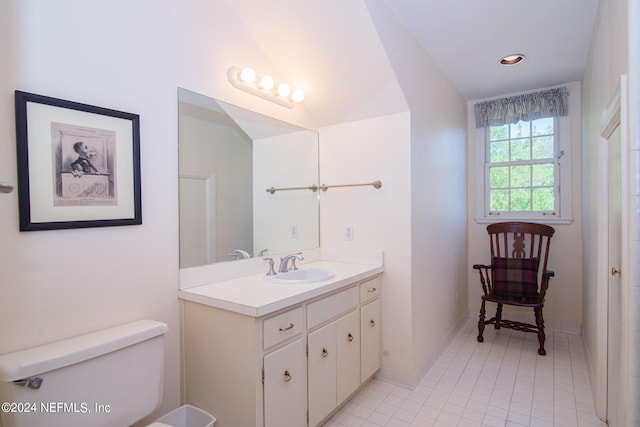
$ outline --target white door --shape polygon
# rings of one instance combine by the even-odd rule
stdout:
[[[179,216],[180,226],[180,267],[184,268],[208,264],[214,261],[215,257],[214,241],[212,222],[212,207],[213,199],[211,193],[212,184],[211,177],[187,176],[180,176],[179,182],[180,202]]]
[[[620,127],[611,134],[608,141],[608,256],[610,273],[608,283],[608,322],[607,393],[607,418],[609,425],[614,426],[621,425],[620,408],[622,401],[620,394],[622,384],[621,379],[622,356],[621,347],[621,314],[622,310],[621,301],[621,273],[621,246],[622,237],[621,230],[622,219],[621,176],[621,160]]]

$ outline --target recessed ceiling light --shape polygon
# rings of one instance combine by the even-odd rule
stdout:
[[[504,66],[511,66],[519,63],[523,61],[525,57],[523,54],[511,54],[500,59],[499,63]]]

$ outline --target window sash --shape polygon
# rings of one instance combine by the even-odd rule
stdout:
[[[553,127],[553,157],[538,159],[532,159],[532,154],[528,160],[521,160],[497,162],[490,163],[491,153],[491,142],[496,142],[490,140],[490,126],[484,128],[485,151],[484,174],[484,211],[485,217],[529,218],[556,217],[561,217],[560,183],[561,173],[558,158],[560,143],[559,121],[556,116]],[[524,186],[511,185],[511,171],[509,171],[509,178],[506,187],[491,188],[491,169],[497,167],[530,166],[542,164],[554,164],[554,182],[552,186],[535,186],[532,177],[533,172],[530,170],[529,184]],[[550,210],[533,210],[535,204],[533,200],[535,188],[552,188],[554,209]],[[529,192],[529,210],[511,210],[513,190],[524,189]],[[508,191],[507,204],[509,210],[491,211],[491,200],[492,190],[503,190]],[[509,158],[511,158],[511,142],[524,139],[520,137],[511,138],[509,133],[508,138],[499,141],[506,141],[509,145]],[[535,137],[529,132],[528,140],[532,143]],[[529,148],[531,155],[533,149],[531,144]],[[532,121],[528,121],[529,127]]]
[[[485,186],[486,190],[484,195],[485,205],[485,216],[490,217],[494,217],[498,216],[512,218],[535,217],[560,217],[561,213],[560,192],[560,186],[557,179],[560,175],[560,165],[554,161],[554,172],[555,176],[553,186],[537,186],[532,183],[528,186],[517,186],[497,187],[492,189],[497,190],[505,190],[509,191],[523,189],[531,191],[530,198],[530,205],[533,209],[533,190],[539,188],[553,188],[553,197],[554,209],[550,210],[508,210],[494,211],[490,210],[491,202],[490,169],[494,167],[505,166],[514,166],[514,163],[485,163]],[[549,164],[549,161],[543,162],[537,161],[534,163],[526,163],[526,165],[541,164]],[[511,206],[511,200],[509,199],[509,206]],[[517,162],[521,164],[524,162]]]

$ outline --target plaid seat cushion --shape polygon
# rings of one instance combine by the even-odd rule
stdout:
[[[494,257],[492,259],[493,293],[497,295],[533,298],[538,297],[538,277],[539,259],[508,258]]]

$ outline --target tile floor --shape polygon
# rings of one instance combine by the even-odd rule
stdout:
[[[485,343],[477,343],[477,321],[470,318],[435,364],[413,390],[375,379],[370,382],[328,421],[323,427],[392,427],[471,426],[531,426],[535,427],[556,426],[600,427],[607,426],[596,417],[581,337],[565,333],[547,331],[546,356],[537,356],[537,335],[504,329],[497,331],[492,326],[485,328]]]

